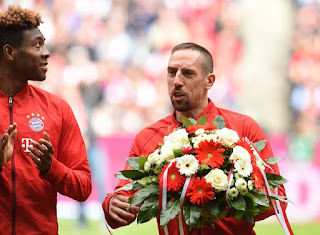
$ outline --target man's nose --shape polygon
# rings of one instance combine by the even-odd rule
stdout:
[[[44,45],[43,50],[43,56],[46,56],[44,57],[49,58],[51,54],[50,53],[46,48]]]
[[[183,79],[182,75],[180,71],[177,71],[177,72],[174,79],[173,85],[176,87],[184,86],[183,85]]]

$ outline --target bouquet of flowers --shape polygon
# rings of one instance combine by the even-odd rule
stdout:
[[[169,221],[178,216],[180,220],[187,224],[190,231],[193,227],[202,228],[206,222],[214,226],[214,220],[225,217],[229,212],[237,219],[243,219],[253,223],[253,217],[265,210],[270,209],[269,199],[288,202],[286,198],[280,196],[271,190],[288,181],[279,175],[264,172],[268,164],[276,164],[281,159],[272,157],[264,161],[258,153],[266,146],[266,140],[253,143],[247,138],[240,139],[236,131],[226,128],[222,117],[218,115],[211,124],[207,122],[207,118],[205,114],[197,120],[190,118],[182,117],[183,126],[176,129],[171,133],[163,138],[163,142],[158,145],[148,156],[142,156],[134,158],[128,158],[127,163],[134,169],[121,171],[116,177],[122,179],[130,179],[131,183],[117,190],[132,190],[136,193],[129,200],[130,205],[141,205],[137,218],[137,223],[144,223],[160,214],[160,226],[165,228]]]

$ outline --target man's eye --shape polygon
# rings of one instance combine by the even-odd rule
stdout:
[[[185,70],[184,75],[188,76],[193,75],[193,72],[191,71],[186,71]]]

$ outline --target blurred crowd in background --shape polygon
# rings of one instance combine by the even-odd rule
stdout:
[[[291,57],[288,64],[288,78],[292,88],[290,98],[290,104],[294,120],[292,130],[292,142],[291,144],[293,151],[291,151],[290,157],[301,160],[312,161],[320,168],[320,146],[319,131],[320,109],[320,21],[320,9],[319,0],[318,3],[308,0],[297,1],[298,7],[296,14],[295,30],[293,36]]]
[[[67,100],[74,112],[86,141],[91,169],[97,185],[104,175],[99,170],[105,157],[96,140],[100,138],[118,136],[133,136],[144,127],[171,113],[172,109],[166,85],[166,68],[172,47],[179,43],[190,41],[200,44],[212,52],[214,63],[214,72],[218,81],[208,95],[217,106],[242,112],[238,102],[243,93],[243,85],[239,76],[245,47],[241,37],[242,7],[241,0],[85,0],[36,0],[14,1],[0,0],[0,10],[6,9],[8,5],[15,3],[41,12],[44,22],[40,28],[46,38],[46,45],[51,54],[46,81],[36,85]],[[288,149],[288,158],[293,161],[307,161],[318,165],[320,170],[320,140],[319,136],[320,96],[320,0],[292,0],[291,3],[295,18],[291,44],[286,45],[291,53],[286,62],[285,85],[290,88],[290,93],[282,98],[287,100],[290,111],[289,125],[284,132],[284,140]],[[104,183],[97,187],[101,190],[99,198],[103,200],[105,194]],[[266,126],[262,126],[269,137],[273,135]]]

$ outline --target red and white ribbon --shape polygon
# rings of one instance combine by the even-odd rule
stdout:
[[[286,234],[289,235],[293,235],[293,232],[289,223],[286,213],[282,208],[278,199],[277,201],[276,199],[275,204],[273,200],[270,200],[273,207],[278,220],[283,228]],[[245,137],[245,141],[249,144],[251,148],[254,152],[254,154],[259,161],[263,162],[264,165],[268,168],[274,173],[274,171],[261,157],[259,153],[256,149],[252,143],[249,139]],[[273,194],[272,193],[268,182],[266,176],[264,172],[259,168],[263,176],[264,182],[266,186],[267,195],[269,196]],[[275,188],[275,194],[279,195],[278,194],[278,188]]]
[[[162,189],[160,187],[160,190],[162,190],[162,201],[161,206],[162,206],[162,210],[166,209],[167,205],[167,187],[168,173],[168,169],[173,165],[171,164],[179,159],[177,158],[173,160],[166,169],[163,175],[163,182]],[[180,202],[181,208],[185,199],[186,192],[191,180],[191,177],[187,177],[187,178],[184,184],[180,198]],[[184,235],[185,233],[184,228],[184,224],[181,211],[178,213],[178,217],[179,229],[180,235]],[[166,226],[162,229],[164,229],[165,235],[169,235],[167,226]]]

